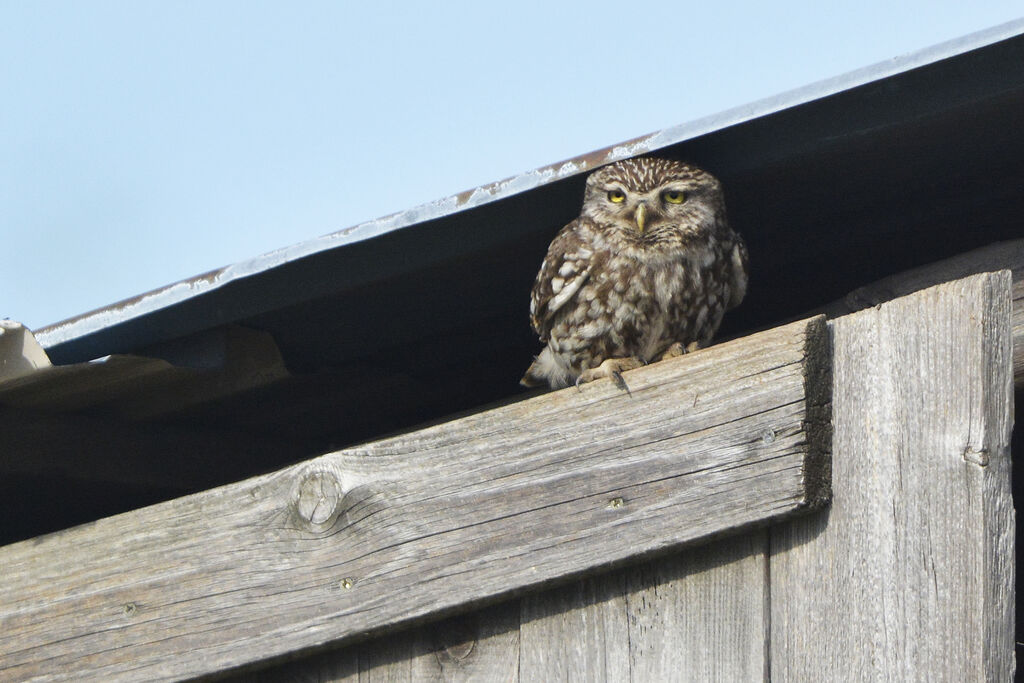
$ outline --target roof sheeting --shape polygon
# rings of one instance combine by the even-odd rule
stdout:
[[[786,112],[795,113],[818,101],[838,98],[843,104],[843,118],[828,118],[826,136],[845,135],[914,115],[915,109],[934,106],[938,98],[948,106],[953,100],[983,97],[1006,87],[1020,88],[1020,70],[981,68],[965,73],[956,58],[982,49],[989,64],[1014,62],[1006,53],[1020,54],[1019,37],[1024,31],[1023,19],[785,93],[536,170],[304,242],[180,282],[38,330],[37,337],[59,362],[72,362],[140,346],[261,313],[297,299],[279,289],[270,274],[304,260],[420,224],[448,219],[481,206],[585,173],[605,163],[674,146],[769,117],[788,129]],[[765,140],[734,161],[743,164],[762,163],[774,156],[789,156],[806,144],[821,144],[820,125]],[[210,296],[242,280],[264,280],[280,294],[255,302]],[[336,285],[352,286],[371,281],[387,272],[371,272]],[[864,86],[885,82],[889,98],[864,90]],[[914,72],[926,66],[939,77],[920,80]],[[323,286],[297,296],[321,294]],[[188,308],[187,322],[176,311]]]

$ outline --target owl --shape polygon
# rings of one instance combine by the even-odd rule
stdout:
[[[581,214],[562,229],[550,245],[532,290],[530,309],[532,326],[545,346],[527,370],[521,382],[526,387],[546,384],[555,389],[608,376],[625,389],[620,372],[707,346],[720,325],[724,312],[738,305],[746,293],[749,261],[744,243],[727,221],[722,188],[716,177],[690,164],[659,158],[626,159],[597,170],[587,178]]]

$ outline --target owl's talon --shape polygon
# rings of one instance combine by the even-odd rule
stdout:
[[[626,358],[611,358],[604,361],[597,367],[584,370],[575,381],[578,390],[580,384],[603,378],[611,378],[618,388],[628,393],[629,389],[621,373],[639,367],[645,364],[640,359],[633,357]]]
[[[664,360],[682,355],[686,353],[686,350],[681,342],[675,342],[658,357],[658,361]]]
[[[675,342],[658,357],[659,361],[680,356],[698,350],[702,347],[700,343],[695,341],[684,346],[681,342]]]

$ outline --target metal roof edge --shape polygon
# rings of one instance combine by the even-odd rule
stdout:
[[[196,297],[232,282],[264,272],[303,258],[512,196],[551,182],[589,171],[598,166],[624,158],[646,153],[878,81],[1024,34],[1024,18],[1016,20],[749,103],[558,163],[529,171],[512,177],[295,244],[154,290],[36,330],[35,337],[44,348],[50,348],[144,316]]]

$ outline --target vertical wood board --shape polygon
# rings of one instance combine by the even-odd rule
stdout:
[[[1014,516],[1010,488],[1010,432],[1013,416],[1010,274],[985,274],[935,287],[832,322],[834,354],[833,504],[829,509],[773,528],[771,561],[771,677],[772,681],[851,680],[1007,681],[1013,678]]]

